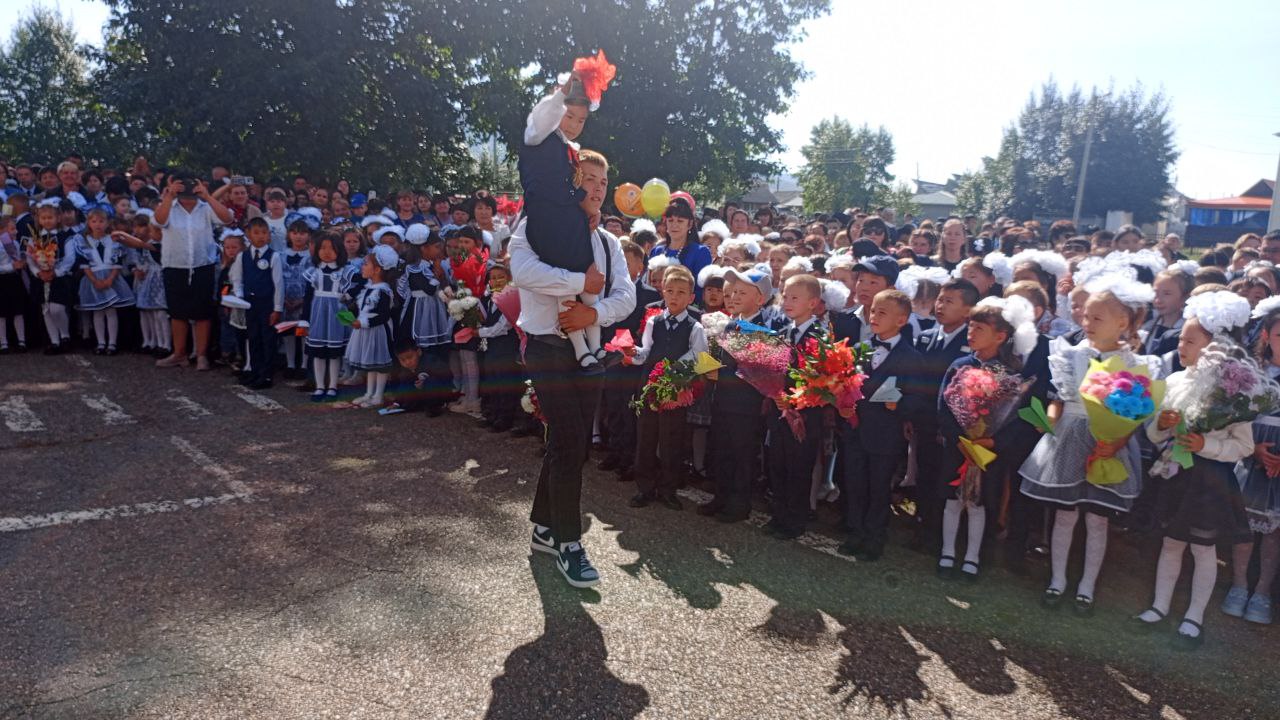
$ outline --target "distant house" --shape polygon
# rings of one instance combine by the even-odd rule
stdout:
[[[1241,235],[1252,232],[1261,234],[1266,232],[1275,185],[1274,181],[1264,179],[1259,181],[1237,197],[1198,200],[1190,199],[1186,200],[1187,214],[1187,225],[1185,241],[1188,245],[1209,246],[1221,242],[1233,242]]]
[[[919,209],[918,218],[935,220],[954,214],[957,204],[956,196],[952,192],[939,188],[929,190],[926,185],[936,185],[935,183],[919,183],[921,191],[912,197],[912,201]]]
[[[736,201],[738,206],[750,213],[764,207],[777,207],[779,199],[770,188],[767,182],[759,179],[753,187]]]

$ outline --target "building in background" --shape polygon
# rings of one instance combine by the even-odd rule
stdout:
[[[1187,214],[1187,225],[1185,241],[1188,245],[1209,246],[1221,242],[1233,242],[1241,235],[1252,232],[1262,234],[1267,231],[1273,195],[1275,191],[1275,181],[1262,179],[1238,196],[1234,197],[1200,200],[1190,199],[1186,200]]]

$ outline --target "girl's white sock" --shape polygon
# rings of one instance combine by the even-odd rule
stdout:
[[[965,562],[978,565],[980,560],[980,553],[985,529],[986,513],[985,508],[969,506],[965,509],[968,526],[968,541],[965,558]]]
[[[371,399],[371,404],[375,405],[382,404],[384,397],[384,393],[389,373],[377,372],[375,373],[370,373],[374,386],[374,393]]]
[[[116,347],[118,343],[119,325],[119,318],[117,308],[110,308],[102,312],[106,314],[107,335],[108,337],[107,342],[108,346],[112,348]]]
[[[1191,550],[1194,564],[1189,605],[1183,620],[1202,624],[1204,612],[1211,598],[1216,580],[1217,566],[1216,546],[1193,544]],[[1194,637],[1199,635],[1200,631],[1194,626],[1184,621],[1179,628],[1180,633]]]
[[[329,365],[329,361],[319,358],[313,358],[313,370],[315,374],[315,382],[317,393],[326,387],[326,369]],[[331,375],[329,378],[329,383],[336,383],[336,376]]]
[[[1172,597],[1181,569],[1183,556],[1187,543],[1165,537],[1163,542],[1156,573],[1156,581],[1152,603],[1152,608],[1167,616],[1171,606]],[[1157,622],[1163,616],[1149,609],[1140,615],[1140,619],[1149,622]]]
[[[151,315],[151,311],[143,310],[140,313],[140,320],[139,324],[143,340],[143,346],[147,348],[153,348],[157,347],[155,342],[154,325]]]
[[[328,377],[327,388],[331,390],[336,390],[338,386],[340,369],[341,369],[341,358],[332,358],[327,361],[328,371]],[[320,382],[317,378],[317,387],[320,387]]]
[[[477,352],[468,350],[463,350],[458,353],[464,376],[464,401],[470,405],[477,405],[479,401],[479,373]]]
[[[0,348],[8,348],[8,327],[7,319],[3,317],[0,317]]]
[[[1092,513],[1085,514],[1086,535],[1085,560],[1081,579],[1076,594],[1093,599],[1095,593],[1097,580],[1105,557],[1108,535],[1108,518]]]
[[[93,311],[92,316],[93,327],[97,342],[98,348],[104,348],[107,344],[106,310]]]
[[[25,318],[21,315],[17,315],[13,318],[13,322],[16,338],[19,343],[26,343]]]
[[[172,348],[172,326],[167,311],[163,310],[156,310],[153,317],[156,324],[158,342],[160,343],[160,347],[167,348]]]
[[[1067,580],[1066,575],[1068,559],[1075,527],[1078,517],[1078,511],[1074,509],[1069,510],[1061,509],[1056,512],[1051,537],[1051,562],[1052,574],[1050,588],[1059,592],[1065,592]]]
[[[956,545],[962,509],[962,503],[956,499],[948,499],[944,506],[942,526],[942,549],[941,554],[943,558],[938,564],[942,567],[954,567],[955,563]]]

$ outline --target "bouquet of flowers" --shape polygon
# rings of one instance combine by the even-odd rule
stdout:
[[[1165,381],[1151,379],[1145,367],[1128,368],[1120,355],[1116,355],[1104,361],[1091,360],[1089,370],[1079,389],[1080,395],[1088,416],[1089,429],[1098,444],[1087,460],[1086,480],[1097,485],[1113,485],[1124,481],[1127,476],[1123,463],[1114,457],[1114,452],[1107,454],[1102,453],[1127,441],[1134,431],[1152,416],[1164,397]]]
[[[703,327],[709,343],[713,348],[718,346],[720,337],[724,335],[732,320],[727,314],[718,311],[702,315],[700,322]]]
[[[1177,434],[1195,433],[1200,434],[1223,429],[1237,422],[1250,421],[1259,416],[1273,413],[1280,405],[1280,386],[1255,363],[1224,345],[1212,344],[1203,350],[1199,361],[1176,381],[1169,384],[1163,409],[1178,411],[1182,418],[1177,428]],[[1151,471],[1153,475],[1170,478],[1181,469],[1189,469],[1194,463],[1191,451],[1175,441],[1167,443]]]
[[[742,328],[747,323],[739,323],[727,329],[737,328],[737,332],[724,332],[716,339],[719,349],[733,359],[737,366],[736,375],[765,397],[771,399],[783,398],[787,389],[787,375],[790,358],[790,348],[777,335],[765,328],[751,325],[749,330]]]
[[[982,367],[964,367],[958,370],[950,383],[943,391],[943,399],[964,432],[959,439],[959,446],[965,460],[951,485],[961,487],[961,500],[972,505],[980,494],[982,474],[997,457],[995,453],[976,442],[994,436],[1010,419],[1032,384],[999,365]]]
[[[797,409],[831,406],[853,427],[857,427],[856,403],[863,398],[861,387],[867,376],[860,371],[867,349],[862,345],[850,347],[847,340],[832,342],[825,338],[811,338],[796,350],[800,357],[800,367],[791,369],[790,376],[795,384],[786,398],[792,408]],[[803,440],[803,426],[800,424],[796,439]],[[797,431],[797,425],[792,423],[792,431]]]
[[[664,360],[658,362],[651,371],[646,383],[638,395],[630,404],[637,414],[646,409],[656,412],[672,410],[692,405],[701,395],[705,387],[705,383],[697,371],[693,361],[675,361],[669,362]]]
[[[454,279],[471,294],[477,296],[483,294],[487,269],[487,256],[479,252],[467,254],[459,253],[451,257],[451,269]]]
[[[542,412],[532,380],[525,380],[526,390],[521,399],[521,406],[524,412],[534,416],[535,419],[545,424],[545,417]]]
[[[483,320],[479,299],[465,286],[460,288],[448,303],[447,310],[451,318],[462,327],[454,333],[454,341],[460,344],[466,343],[474,337]]]

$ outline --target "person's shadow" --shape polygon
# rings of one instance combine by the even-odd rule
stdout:
[[[599,602],[599,594],[592,590],[575,590],[567,586],[552,563],[530,557],[530,570],[542,603],[545,621],[543,636],[513,650],[504,663],[503,673],[493,679],[491,700],[485,717],[494,720],[505,719],[590,717],[595,718],[634,718],[650,704],[650,696],[643,686],[623,682],[611,673],[606,664],[608,653],[600,628],[582,604]]]

